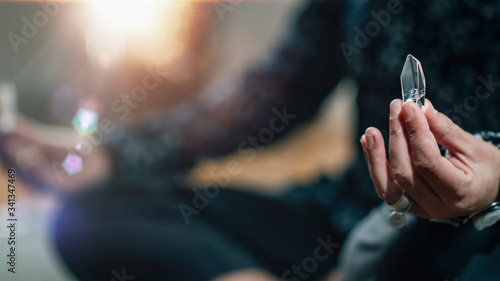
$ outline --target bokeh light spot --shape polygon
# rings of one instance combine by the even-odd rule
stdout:
[[[62,165],[66,172],[70,175],[72,175],[78,173],[82,171],[82,157],[78,155],[71,153],[69,153],[64,160]]]
[[[80,108],[73,119],[72,124],[76,131],[81,135],[88,135],[93,133],[97,131],[98,127],[98,114],[96,111],[85,108]]]

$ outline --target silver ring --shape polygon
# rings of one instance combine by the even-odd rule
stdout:
[[[399,199],[398,200],[398,201],[393,204],[390,204],[386,202],[387,206],[392,210],[397,212],[401,212],[403,213],[408,211],[411,207],[413,203],[413,200],[409,197],[407,196],[403,193]]]

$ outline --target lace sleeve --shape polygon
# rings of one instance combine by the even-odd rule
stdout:
[[[485,141],[490,143],[494,145],[498,148],[500,148],[500,133],[496,132],[486,131],[479,131],[475,133],[474,132],[474,136]]]

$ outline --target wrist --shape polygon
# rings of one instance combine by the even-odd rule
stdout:
[[[428,219],[431,221],[437,223],[441,223],[451,225],[457,227],[471,222],[476,230],[481,231],[486,228],[491,226],[500,221],[500,201],[495,201],[483,209],[465,217],[460,217],[448,219]]]
[[[470,216],[468,220],[472,221],[473,224],[475,228],[479,231],[491,226],[500,221],[500,201],[495,201],[497,202],[492,203],[488,208],[479,213],[475,214],[471,217]]]

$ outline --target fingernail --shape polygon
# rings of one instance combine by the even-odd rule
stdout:
[[[361,144],[364,151],[366,150],[366,141],[364,142],[362,141],[364,136],[366,138],[365,134],[363,134],[360,139],[360,144]]]
[[[405,117],[405,121],[408,121],[412,119],[414,115],[414,107],[412,105],[404,103],[406,104],[404,105],[403,106],[403,112]]]
[[[395,118],[399,116],[401,109],[401,102],[398,100],[394,100],[390,105],[390,118]]]
[[[374,143],[374,137],[372,135],[366,134],[367,145],[367,149],[371,149]]]

